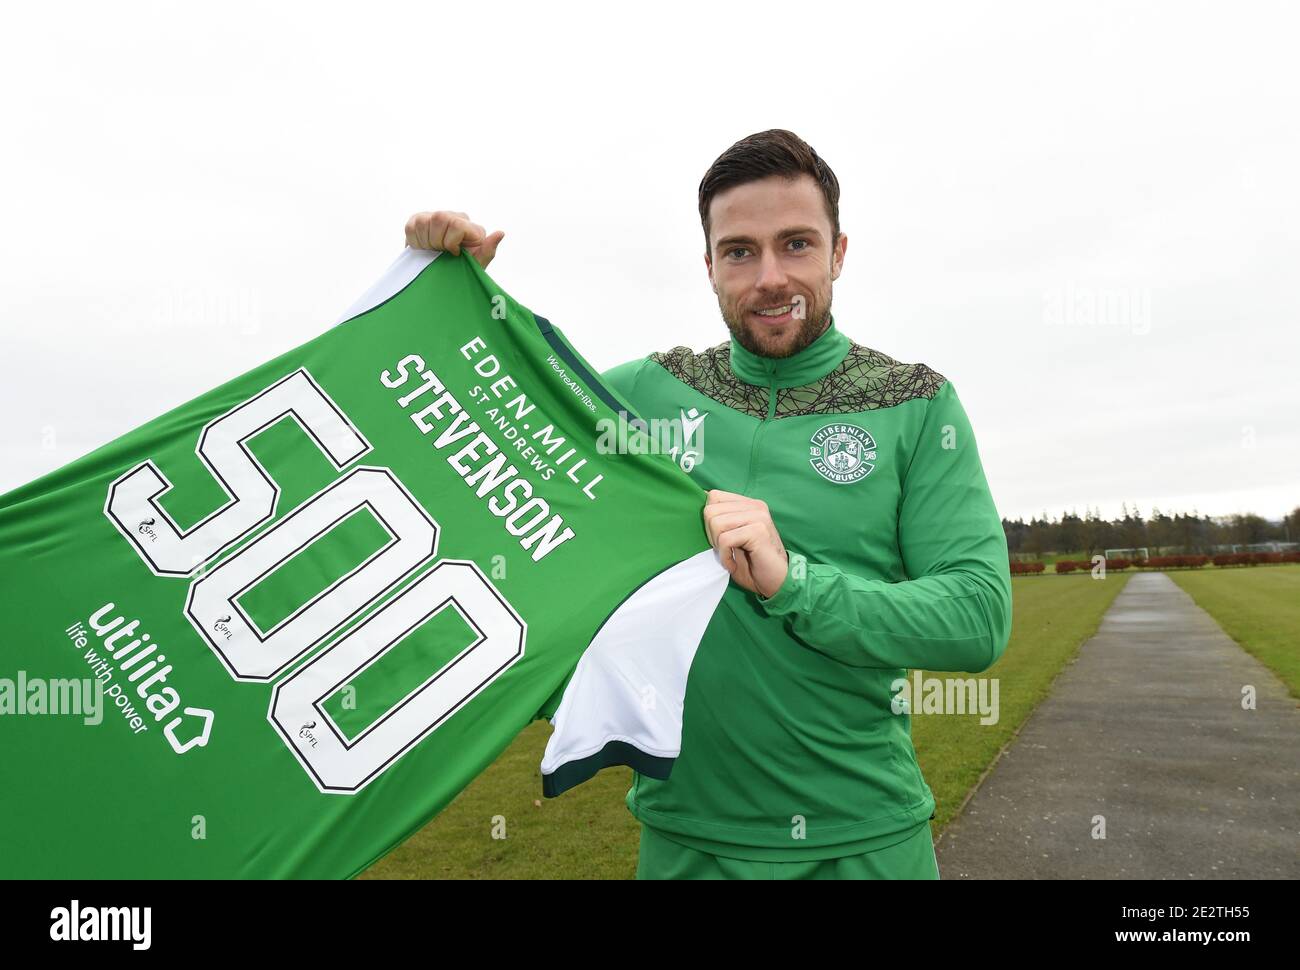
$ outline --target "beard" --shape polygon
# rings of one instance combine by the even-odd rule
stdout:
[[[829,322],[831,309],[831,292],[828,286],[825,292],[815,294],[813,299],[807,301],[807,312],[804,319],[794,321],[794,333],[791,337],[790,328],[777,339],[761,325],[751,323],[746,316],[752,305],[727,305],[718,294],[719,308],[727,328],[740,346],[758,356],[777,359],[793,356],[813,343],[825,330]],[[795,302],[792,294],[789,298],[781,297],[763,300],[759,306],[774,306]]]

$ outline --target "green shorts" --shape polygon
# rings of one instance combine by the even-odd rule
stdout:
[[[753,861],[717,856],[673,841],[671,835],[642,824],[636,879],[643,879],[936,879],[940,877],[928,819],[897,843],[864,853],[829,859],[782,862]]]

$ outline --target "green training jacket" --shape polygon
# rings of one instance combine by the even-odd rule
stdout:
[[[740,493],[766,501],[791,561],[787,580],[769,599],[730,583],[695,655],[684,699],[682,749],[667,781],[636,774],[626,804],[639,821],[685,844],[719,855],[768,861],[838,857],[890,845],[931,818],[936,803],[917,765],[908,713],[893,713],[897,681],[910,669],[983,672],[1000,657],[1009,639],[1012,611],[1007,545],[967,417],[951,382],[924,364],[902,363],[847,338],[832,320],[827,330],[806,349],[784,360],[756,356],[732,339],[699,353],[681,346],[615,367],[601,375],[646,423],[677,424],[686,440],[676,440],[672,457],[702,486]]]

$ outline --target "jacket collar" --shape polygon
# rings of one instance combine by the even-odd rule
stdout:
[[[755,354],[740,345],[733,335],[730,340],[730,367],[736,377],[749,384],[782,388],[801,386],[815,382],[828,374],[842,362],[850,347],[850,339],[837,328],[832,314],[829,325],[817,339],[796,354],[783,358],[770,358]]]

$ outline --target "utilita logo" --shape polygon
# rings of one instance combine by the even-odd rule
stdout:
[[[134,950],[148,950],[151,944],[151,907],[81,907],[75,898],[69,907],[56,907],[51,912],[50,938],[54,941],[89,941],[112,942],[130,941]]]

